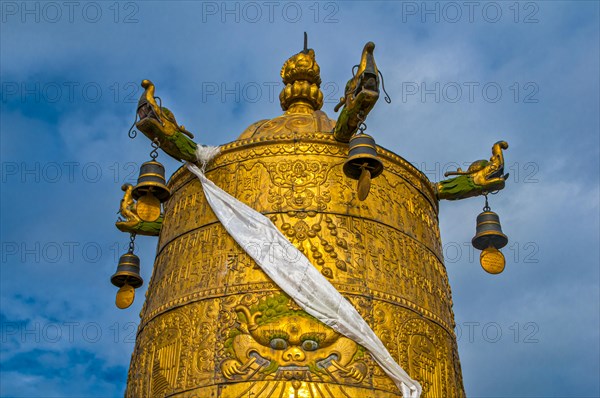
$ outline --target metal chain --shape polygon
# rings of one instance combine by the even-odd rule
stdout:
[[[485,205],[483,209],[484,212],[488,212],[492,210],[491,209],[488,202],[488,192],[484,192],[483,194],[485,198]]]
[[[160,144],[157,138],[156,138],[152,141],[151,145],[153,149],[150,153],[152,160],[156,160],[156,159],[158,156],[158,149],[160,148]]]
[[[135,248],[135,239],[136,235],[135,233],[131,233],[130,236],[130,240],[128,253],[133,253]]]
[[[357,115],[357,118],[360,122],[358,126],[359,133],[357,134],[365,134],[365,130],[367,129],[367,126],[365,122],[364,123],[365,118],[362,116],[362,112]]]

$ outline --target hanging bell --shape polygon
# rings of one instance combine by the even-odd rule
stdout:
[[[500,249],[507,245],[508,239],[506,235],[504,235],[502,231],[498,214],[492,211],[487,208],[477,216],[476,234],[472,240],[472,244],[476,249],[483,250],[491,246],[497,249]]]
[[[480,264],[485,271],[491,274],[499,274],[505,269],[505,260],[504,255],[499,250],[508,244],[508,238],[502,231],[498,214],[492,212],[488,204],[486,195],[486,203],[482,213],[477,216],[476,236],[472,239],[472,245],[477,249],[482,250],[480,257]]]
[[[156,221],[160,216],[161,212],[161,208],[160,204],[168,200],[170,196],[170,192],[165,183],[165,170],[162,164],[153,159],[153,160],[144,163],[141,167],[137,185],[132,189],[132,197],[137,200],[136,210],[138,215],[143,221],[152,222]]]
[[[371,179],[378,177],[384,170],[383,164],[377,155],[375,140],[369,135],[362,133],[352,137],[349,142],[349,149],[348,158],[343,166],[343,170],[346,176],[353,179],[358,180],[357,189],[359,200],[364,201],[370,192]]]
[[[143,285],[143,280],[140,275],[140,258],[131,252],[121,255],[118,265],[116,273],[111,276],[111,283],[117,287],[121,287],[127,284],[137,289]]]
[[[150,193],[158,199],[162,203],[168,200],[170,196],[170,191],[166,185],[165,174],[165,168],[161,163],[155,160],[144,162],[140,169],[140,173],[138,178],[137,185],[133,188],[132,195],[135,200],[139,200],[143,196]]]
[[[135,296],[135,289],[141,287],[143,283],[143,280],[140,275],[140,261],[138,257],[130,251],[120,257],[119,263],[117,268],[117,272],[111,277],[111,283],[120,288],[116,296],[115,303],[118,308],[123,309],[128,308],[133,303]]]

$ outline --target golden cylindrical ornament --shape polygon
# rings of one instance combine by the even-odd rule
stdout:
[[[410,163],[381,147],[376,150],[385,170],[373,182],[370,195],[362,202],[354,195],[356,181],[346,178],[343,169],[349,146],[336,141],[330,132],[335,124],[321,111],[310,113],[290,113],[250,127],[235,142],[222,146],[220,155],[209,165],[206,176],[227,192],[270,218],[286,237],[308,257],[314,266],[351,302],[383,342],[394,359],[423,386],[423,397],[464,397],[457,350],[450,289],[442,255],[437,216],[438,204],[429,180]],[[205,199],[199,180],[183,167],[174,174],[168,184],[172,195],[165,207],[154,270],[143,309],[129,374],[126,397],[401,397],[401,392],[362,347],[306,314],[275,285],[246,253],[256,249],[267,255],[277,247],[239,247],[220,224]]]

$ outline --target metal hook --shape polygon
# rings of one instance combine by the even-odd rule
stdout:
[[[385,88],[384,80],[382,72],[379,70],[378,69],[378,73],[381,79],[382,87],[382,89],[385,94],[384,100],[389,104],[391,103],[391,99]]]
[[[162,113],[162,100],[160,97],[156,96],[153,98],[158,101],[159,112]],[[163,127],[165,126],[165,124],[161,117],[153,111],[154,114]]]
[[[134,139],[137,135],[137,130],[136,132],[135,127],[137,120],[138,116],[137,111],[135,115],[134,121],[129,130],[128,133],[129,138]]]
[[[491,209],[488,202],[488,192],[484,192],[483,194],[485,198],[485,205],[483,209],[484,212],[489,212]]]

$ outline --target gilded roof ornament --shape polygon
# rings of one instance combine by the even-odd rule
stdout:
[[[254,122],[233,142],[217,147],[202,146],[162,103],[151,81],[145,80],[130,137],[134,138],[138,129],[152,142],[151,161],[143,163],[136,187],[125,183],[116,228],[130,235],[129,251],[121,256],[111,282],[120,289],[115,302],[119,308],[129,308],[142,281],[139,258],[134,253],[134,238],[139,235],[158,236],[157,252],[132,356],[126,397],[184,396],[191,391],[200,396],[285,396],[360,397],[372,395],[403,398],[430,397],[465,397],[457,349],[451,296],[438,221],[439,201],[485,196],[485,206],[478,216],[473,247],[481,251],[480,264],[488,274],[503,272],[506,260],[500,251],[508,242],[498,215],[490,209],[486,196],[504,188],[508,175],[504,173],[505,140],[494,144],[490,160],[477,160],[466,169],[447,172],[445,181],[433,182],[405,159],[375,144],[375,139],[366,133],[366,119],[383,92],[385,102],[390,102],[374,54],[375,44],[367,41],[335,111],[341,111],[337,120],[330,119],[323,110],[320,70],[305,34],[303,50],[287,59],[280,72],[285,87],[280,94],[283,115]],[[163,167],[154,159],[159,148],[175,159],[189,162],[165,183]],[[190,171],[201,181],[190,178]]]
[[[291,113],[310,113],[321,108],[323,104],[323,94],[320,89],[321,80],[320,73],[320,68],[316,61],[314,49],[307,49],[307,37],[305,31],[304,49],[287,60],[282,67],[281,74],[285,86],[280,95],[280,100],[282,109]]]

